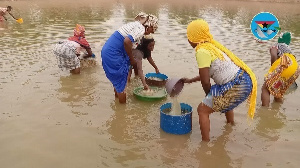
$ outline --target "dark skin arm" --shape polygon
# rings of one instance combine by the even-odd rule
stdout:
[[[129,57],[130,61],[130,63],[132,66],[136,66],[136,62],[133,56],[132,51],[132,45],[133,47],[131,40],[127,37],[126,36],[124,40],[124,44],[125,50],[126,52]]]
[[[191,83],[199,81],[201,81],[202,86],[204,91],[206,94],[207,95],[210,91],[211,86],[210,79],[209,71],[209,67],[205,67],[207,68],[199,68],[199,76],[194,77],[194,78],[189,79],[185,78],[183,78],[184,83]]]
[[[196,77],[190,79],[186,78],[182,78],[185,84],[186,83],[191,83],[196,82],[201,80],[200,76],[196,76]]]
[[[207,68],[199,68],[199,73],[200,79],[203,89],[206,94],[207,95],[210,91],[211,87],[210,78],[209,71],[209,67],[205,67]]]
[[[150,55],[147,59],[150,64],[155,68],[157,74],[158,73],[159,73],[158,67],[156,65],[154,61]]]
[[[82,58],[85,58],[92,57],[92,53],[93,55],[91,48],[87,48],[89,49],[86,49],[87,53],[87,55]]]
[[[273,47],[270,49],[271,61],[271,65],[278,59],[277,52],[277,48]]]

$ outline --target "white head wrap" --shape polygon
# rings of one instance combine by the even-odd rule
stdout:
[[[141,12],[135,17],[135,21],[136,20],[138,21],[145,26],[151,27],[152,26],[155,32],[157,30],[158,26],[158,19],[155,15],[149,14],[143,13],[145,12]]]

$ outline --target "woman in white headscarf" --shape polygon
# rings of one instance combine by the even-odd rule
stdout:
[[[126,103],[126,95],[125,88],[127,84],[127,79],[130,65],[135,66],[136,62],[133,57],[132,50],[139,42],[143,35],[147,35],[156,31],[158,27],[158,19],[155,15],[148,14],[141,12],[135,18],[135,22],[130,22],[124,25],[114,32],[106,42],[103,47],[101,51],[102,63],[103,68],[107,77],[113,85],[115,94],[115,97],[119,98],[119,103]]]

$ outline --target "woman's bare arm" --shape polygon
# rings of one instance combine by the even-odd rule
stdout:
[[[270,48],[271,61],[271,65],[278,59],[277,52],[278,49],[274,47]]]
[[[206,95],[210,92],[211,86],[210,80],[209,69],[211,68],[207,67],[205,68],[199,68],[199,73],[200,79],[203,89],[206,94]]]
[[[133,47],[131,40],[127,37],[126,36],[124,40],[124,44],[125,50],[126,52],[129,57],[130,61],[130,63],[132,66],[136,65],[136,62],[133,56],[132,51],[132,45]]]
[[[153,66],[156,71],[156,73],[159,73],[159,70],[151,56],[150,56],[148,57],[147,58],[148,62]]]
[[[91,48],[87,48],[89,49],[86,49],[87,53],[86,57],[85,55],[84,58],[92,57],[92,53],[93,55]]]
[[[137,64],[138,75],[140,78],[144,87],[144,89],[148,89],[148,85],[146,84],[145,77],[143,73],[142,64],[142,60],[136,60]]]

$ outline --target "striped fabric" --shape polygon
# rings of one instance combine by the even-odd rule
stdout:
[[[118,29],[118,31],[124,38],[130,36],[132,36],[133,39],[131,39],[133,43],[134,42],[139,42],[140,40],[143,36],[145,32],[145,28],[142,24],[137,21],[133,22],[131,22],[124,25]]]
[[[212,108],[214,111],[223,113],[232,110],[247,99],[249,96],[252,90],[253,85],[250,76],[243,70],[239,70],[239,71],[235,79],[223,85],[214,85],[212,86],[209,94],[203,101],[204,104]]]
[[[238,77],[242,72],[241,68],[236,75],[237,77],[233,80],[229,82],[225,83],[227,84],[220,85],[216,84],[211,86],[211,88],[210,92],[212,96],[220,96],[224,94],[227,90],[231,89],[234,85],[235,84],[239,82],[238,80],[240,79]]]

